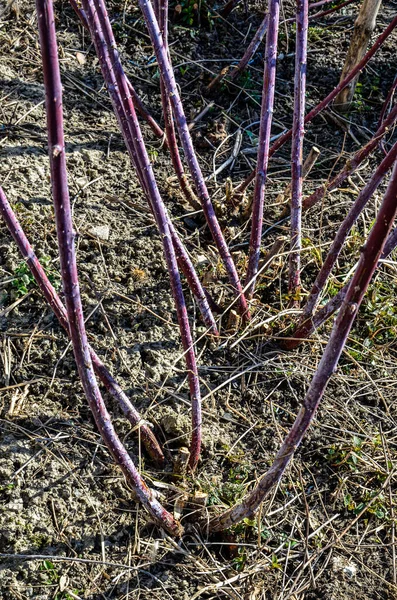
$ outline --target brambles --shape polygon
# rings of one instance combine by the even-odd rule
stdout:
[[[37,0],[37,10],[46,100],[48,147],[51,170],[51,179],[63,288],[65,296],[68,325],[76,362],[82,384],[97,426],[109,450],[121,468],[137,495],[156,521],[161,522],[168,532],[177,536],[181,530],[180,526],[154,497],[152,492],[146,485],[116,433],[102,398],[94,372],[92,359],[86,333],[79,287],[69,193],[66,166],[63,126],[62,95],[54,17],[52,3],[45,0]]]
[[[83,0],[83,11],[77,6],[93,39],[102,72],[140,187],[160,235],[179,322],[192,410],[190,471],[199,466],[201,439],[201,384],[205,382],[206,372],[201,381],[196,363],[196,341],[190,328],[189,304],[185,302],[180,272],[184,275],[200,310],[205,325],[199,333],[211,333],[210,344],[215,344],[221,326],[222,344],[237,344],[243,326],[243,335],[255,337],[261,343],[289,326],[291,348],[310,335],[323,321],[315,311],[320,293],[326,290],[333,304],[326,315],[341,309],[328,346],[297,419],[274,464],[251,495],[237,508],[232,505],[242,498],[247,481],[233,472],[209,501],[213,505],[217,499],[230,509],[227,514],[216,517],[212,524],[217,531],[242,520],[247,525],[270,489],[277,483],[311,422],[344,344],[387,237],[381,226],[382,222],[390,229],[393,217],[387,195],[374,225],[349,242],[351,251],[368,238],[351,285],[328,279],[331,270],[358,214],[348,216],[342,225],[342,233],[331,248],[332,258],[328,261],[315,236],[301,239],[300,226],[302,208],[308,209],[324,197],[324,187],[303,199],[302,179],[304,86],[306,46],[307,3],[299,2],[295,102],[292,130],[282,134],[274,146],[270,146],[277,52],[278,2],[270,2],[269,10],[260,135],[250,133],[252,146],[259,145],[257,179],[253,209],[251,243],[247,246],[246,229],[240,227],[249,217],[250,197],[238,197],[231,179],[226,191],[226,200],[214,198],[220,207],[221,223],[217,219],[204,174],[195,151],[180,92],[175,80],[167,38],[167,3],[142,0],[141,5],[159,67],[163,118],[165,125],[167,148],[151,148],[145,139],[137,118],[138,102],[132,91],[113,37],[112,28],[103,0]],[[105,376],[86,340],[73,247],[74,234],[69,212],[60,100],[60,82],[54,65],[45,63],[50,24],[46,22],[47,30],[41,29],[41,44],[43,51],[53,192],[57,212],[58,234],[66,312],[44,278],[40,286],[66,330],[71,334],[80,374],[99,429],[111,452],[136,490],[137,495],[157,522],[173,535],[180,534],[179,523],[157,503],[151,491],[146,487],[116,435],[94,379],[93,370],[104,380]],[[285,206],[292,191],[290,250],[283,251],[284,239],[266,245],[268,253],[261,263],[264,229],[262,225],[268,162],[272,155],[293,134],[292,184],[285,193]],[[203,248],[197,272],[165,205],[158,173],[153,169],[168,157],[177,175],[181,191],[199,216],[191,228]],[[337,189],[376,148],[395,121],[395,109],[391,108],[372,140],[349,160],[340,174],[329,180],[324,176],[328,190]],[[380,293],[365,307],[376,319],[368,323],[367,344],[389,343],[396,328],[391,304],[376,312],[376,304],[384,298]],[[278,316],[269,298],[268,316],[262,324],[257,318],[261,299],[267,295],[267,259],[278,258],[277,275],[280,279],[279,299],[288,305]],[[152,455],[162,462],[161,450],[146,425],[127,403],[121,391],[108,377],[107,383],[146,442]],[[309,320],[303,336],[298,305],[309,289],[301,287],[302,257],[310,256],[310,270],[305,281],[320,288],[307,302],[313,305],[303,313]],[[24,295],[30,288],[33,280],[25,265],[14,274],[17,294]],[[393,167],[395,156],[393,146],[376,171],[378,184]],[[356,211],[372,198],[377,185],[372,181],[358,193]],[[395,18],[360,64],[360,70],[392,31],[396,23]],[[334,99],[339,86],[306,115],[306,124]],[[146,268],[134,265],[130,271],[134,280],[145,284]],[[283,266],[290,261],[290,284],[288,292]],[[38,0],[40,14],[45,15],[51,4]],[[5,219],[12,217],[3,198]],[[172,327],[172,316],[164,313],[162,317]],[[30,256],[30,267],[38,269],[37,262]],[[185,67],[178,67],[181,75],[190,75]],[[232,123],[232,127],[245,127],[241,120]],[[183,162],[179,145],[183,148],[188,169]],[[235,560],[244,567],[244,553]],[[257,321],[248,326],[251,311]],[[208,240],[207,226],[213,237],[213,246]],[[51,51],[55,54],[56,46],[53,33]],[[246,290],[239,282],[246,275]],[[284,228],[288,209],[280,221]],[[50,98],[56,98],[55,113]],[[211,144],[224,142],[212,137]],[[244,75],[246,85],[250,84],[249,75]],[[390,195],[395,190],[392,178]],[[273,567],[279,569],[277,556]],[[321,281],[316,280],[317,270]]]
[[[296,52],[294,86],[294,107],[292,140],[291,169],[291,222],[288,288],[291,306],[300,307],[301,277],[301,252],[302,248],[301,233],[302,207],[303,173],[303,158],[304,124],[306,87],[308,28],[308,0],[298,0],[297,4],[296,27]]]

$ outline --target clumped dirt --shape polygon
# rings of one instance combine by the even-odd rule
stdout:
[[[281,352],[276,337],[288,329],[290,316],[276,316],[287,307],[285,257],[279,257],[259,282],[254,324],[266,321],[260,328],[230,332],[224,318],[220,344],[208,338],[188,290],[186,296],[197,348],[204,409],[203,456],[195,475],[175,475],[172,464],[190,437],[189,400],[179,335],[162,248],[143,193],[132,170],[103,85],[95,55],[68,2],[55,4],[64,91],[66,148],[77,245],[80,280],[90,341],[164,445],[168,463],[160,473],[141,450],[138,438],[111,399],[105,395],[121,439],[167,507],[181,514],[186,533],[178,544],[162,534],[137,504],[122,475],[112,462],[95,428],[79,382],[70,344],[26,272],[4,225],[0,223],[0,313],[2,374],[0,400],[0,599],[72,599],[227,598],[297,600],[391,599],[397,597],[395,551],[396,382],[396,270],[392,263],[378,270],[339,367],[328,388],[314,424],[278,488],[265,503],[257,519],[246,522],[225,533],[212,535],[203,524],[211,514],[236,502],[267,468],[294,418],[317,365],[331,325],[326,325],[312,340],[293,353]],[[10,3],[0,16],[1,183],[38,255],[54,282],[59,285],[58,264],[47,155],[43,89],[34,5],[31,1]],[[243,150],[256,145],[260,112],[262,56],[260,51],[237,87],[226,83],[211,97],[205,97],[204,87],[226,63],[239,57],[262,18],[262,4],[241,4],[224,23],[212,4],[201,6],[200,23],[186,1],[180,18],[172,5],[171,52],[189,119],[213,99],[214,106],[192,131],[206,176],[231,154],[237,125],[244,129]],[[348,123],[336,123],[330,112],[308,127],[305,151],[315,144],[323,152],[304,189],[308,192],[325,179],[375,131],[380,109],[395,75],[396,35],[390,38],[365,72]],[[228,297],[226,281],[201,215],[186,207],[172,177],[168,156],[145,125],[144,132],[162,194],[195,263],[215,299],[226,306]],[[308,105],[312,106],[336,85],[357,8],[350,6],[314,24],[309,33]],[[110,8],[125,67],[156,118],[159,114],[158,73],[137,5],[112,2]],[[382,154],[378,152],[343,187],[305,217],[304,287],[308,288],[342,216]],[[249,222],[221,205],[227,176],[240,182],[254,163],[252,154],[240,153],[232,172],[226,170],[209,184],[241,274],[245,269]],[[281,26],[274,135],[290,126],[293,100],[294,35],[290,27]],[[381,187],[351,236],[331,284],[338,287],[353,265],[385,186]],[[275,200],[290,178],[288,145],[271,162],[265,221],[270,228],[281,211]],[[389,22],[394,6],[386,1],[378,20],[377,33]],[[208,500],[199,520],[191,495],[208,494]],[[264,238],[264,249],[269,248],[278,234],[288,235],[288,223]],[[292,2],[283,2],[286,18],[292,14]]]

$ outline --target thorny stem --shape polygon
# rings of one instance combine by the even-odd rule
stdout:
[[[299,346],[303,341],[307,339],[340,308],[345,297],[349,286],[348,282],[326,305],[319,310],[310,318],[309,318],[298,327],[289,339],[287,339],[282,343],[283,349],[292,350]],[[397,246],[397,226],[389,236],[385,245],[382,255],[382,260],[386,259]]]
[[[387,118],[383,121],[371,140],[364,146],[357,151],[346,163],[343,169],[335,176],[331,180],[326,186],[322,185],[317,188],[312,194],[304,199],[303,204],[303,210],[305,211],[311,208],[321,200],[329,192],[338,188],[344,180],[354,172],[363,161],[367,158],[370,153],[374,151],[381,141],[383,136],[387,133],[390,127],[397,119],[397,104],[389,114]]]
[[[306,319],[310,318],[317,304],[318,300],[346,239],[359,216],[387,173],[392,167],[397,157],[397,141],[375,171],[367,185],[363,188],[347,215],[341,224],[327,255],[313,285],[300,319],[300,324],[307,320]]]
[[[167,214],[168,223],[179,267],[186,278],[188,284],[195,298],[204,322],[209,329],[209,332],[216,336],[219,335],[217,327],[211,308],[212,299],[203,287],[199,279],[188,253],[183,245],[175,228]],[[123,133],[126,145],[133,163],[135,166],[137,163],[137,156],[134,148],[133,139],[128,129],[121,100],[115,82],[109,88],[109,93],[111,96],[115,113],[118,119],[120,127]],[[86,12],[76,6],[76,11],[79,16],[83,15],[85,25],[90,33]],[[149,194],[144,180],[140,174],[140,169],[137,172],[141,184],[147,195]],[[132,92],[130,83],[124,72],[122,74],[125,79],[130,92]],[[134,103],[134,97],[132,93],[132,99]],[[109,76],[111,80],[111,73],[110,71]],[[109,69],[111,70],[111,62]],[[150,207],[150,199],[148,195]]]
[[[233,80],[245,69],[248,64],[252,59],[256,52],[263,39],[268,27],[268,14],[266,14],[244,54],[237,65],[233,69],[230,74],[230,78]]]
[[[368,143],[357,151],[351,158],[347,160],[345,165],[341,171],[336,175],[325,185],[321,185],[311,194],[304,199],[302,209],[304,211],[308,210],[318,203],[328,193],[338,188],[353,172],[357,170],[359,166],[378,145],[382,143],[382,139],[387,133],[397,118],[397,105],[391,111],[385,120],[379,126],[373,137]],[[289,206],[286,206],[281,215],[281,219],[289,213]]]
[[[192,435],[190,459],[189,464],[192,469],[196,467],[200,455],[201,439],[201,395],[193,342],[174,248],[172,241],[167,214],[155,180],[152,168],[143,140],[142,135],[133,104],[129,95],[112,30],[103,0],[84,0],[84,7],[87,15],[92,37],[94,41],[104,77],[109,89],[113,91],[118,97],[114,100],[115,107],[123,110],[120,120],[127,132],[134,148],[136,168],[148,197],[162,241],[181,333],[181,337],[187,369],[192,407]]]
[[[268,163],[274,100],[276,69],[279,14],[280,5],[278,0],[270,0],[268,15],[268,33],[266,41],[262,104],[261,111],[259,141],[257,160],[257,167],[252,210],[252,219],[248,266],[246,280],[248,298],[253,296],[260,255],[263,218],[264,200]]]
[[[131,93],[132,100],[136,109],[141,116],[148,124],[156,136],[157,137],[163,140],[167,143],[165,139],[165,133],[151,115],[139,96],[128,78],[126,78],[130,93]],[[85,11],[81,8],[75,0],[69,0],[72,7],[84,28],[89,32],[89,28]]]
[[[179,151],[174,125],[171,105],[166,90],[162,76],[160,82],[161,100],[164,119],[167,143],[170,153],[172,164],[182,191],[189,204],[196,210],[201,210],[201,205],[192,188],[185,173]],[[168,0],[159,0],[156,11],[156,15],[163,38],[165,48],[168,53]]]
[[[252,492],[239,504],[231,508],[212,520],[210,526],[212,531],[218,531],[228,528],[246,518],[251,518],[255,513],[272,488],[280,479],[302,440],[313,419],[324,393],[330,378],[335,371],[352,325],[376,267],[397,212],[397,162],[374,225],[362,250],[360,261],[350,284],[323,355],[295,421],[283,443],[271,467],[262,477]]]
[[[239,310],[245,320],[249,319],[248,307],[232,256],[224,238],[213,208],[205,182],[193,145],[186,118],[172,68],[150,0],[138,0],[144,17],[159,66],[161,76],[172,105],[176,123],[180,138],[189,167],[190,172],[208,225],[215,243],[225,266],[234,295],[238,297]]]
[[[2,189],[0,187],[0,212],[7,226],[9,231],[17,245],[22,256],[26,262],[36,282],[61,325],[70,336],[67,312],[65,308],[35,254]],[[117,382],[110,373],[94,350],[89,346],[89,351],[95,372],[109,392],[119,404],[125,415],[134,428],[140,428],[141,438],[150,456],[159,464],[163,464],[164,456],[158,442],[150,429],[134,407]]]
[[[310,173],[320,154],[320,150],[315,146],[313,146],[308,154],[305,159],[302,169],[302,177],[304,182]],[[288,201],[283,211],[280,216],[281,219],[290,214],[291,187],[291,180],[287,185],[283,192],[280,193],[277,198],[277,202],[283,203],[286,199]],[[276,220],[280,220],[279,218]]]
[[[36,0],[46,100],[47,126],[52,189],[60,259],[60,266],[71,338],[76,362],[85,393],[97,426],[105,443],[133,489],[136,495],[158,524],[173,536],[181,535],[181,527],[153,496],[152,492],[143,481],[132,460],[116,433],[98,387],[94,373],[86,334],[78,280],[73,228],[67,179],[63,125],[62,100],[62,90],[58,59],[52,0]]]
[[[297,0],[296,27],[296,44],[293,123],[291,163],[291,231],[289,265],[289,276],[288,289],[292,305],[298,308],[301,283],[300,271],[301,267],[301,225],[302,203],[303,167],[302,163],[304,132],[305,99],[306,89],[307,53],[308,18],[308,0]]]
[[[378,38],[370,49],[365,55],[359,64],[347,75],[345,79],[341,82],[315,107],[305,116],[305,125],[311,121],[324,109],[333,101],[340,91],[346,87],[358,73],[362,70],[392,32],[397,25],[397,16],[392,19],[388,26]],[[269,151],[269,158],[292,137],[292,128],[277,139]],[[256,169],[254,169],[246,179],[238,186],[234,190],[235,194],[242,194],[245,190],[255,178]]]
[[[267,29],[267,23],[268,15],[266,14],[254,35],[243,56],[238,63],[232,70],[228,76],[233,81],[239,74],[244,71],[248,64],[253,58],[257,51],[263,39]],[[309,16],[309,20],[320,18],[338,10],[356,1],[357,0],[346,0],[346,1],[328,10],[316,13],[313,15]],[[218,76],[217,81],[209,86],[212,89],[221,82],[228,72],[224,69],[223,77]],[[326,2],[318,2],[310,4],[308,8],[310,10],[316,8],[330,2],[330,0]],[[295,18],[290,18],[280,23],[280,25],[285,23],[294,22]]]
[[[179,266],[186,278],[189,286],[195,297],[204,321],[212,334],[218,335],[218,331],[210,306],[212,299],[202,286],[188,254],[185,249],[171,221],[168,219],[172,238]],[[185,174],[182,175],[180,182],[186,197],[195,208],[201,208],[200,204],[195,204],[195,200],[197,200]],[[90,32],[86,12],[78,6],[75,0],[70,0],[72,6],[86,29]],[[141,110],[142,104],[133,87],[123,71],[123,73],[128,87],[137,110],[145,117]],[[152,119],[157,129],[158,136],[164,138],[165,134]],[[179,154],[177,146],[175,146],[177,155],[171,151],[171,156],[178,160]],[[178,166],[175,162],[174,169],[183,169],[182,165]],[[144,188],[144,183],[140,181]],[[120,119],[120,127],[122,127]]]

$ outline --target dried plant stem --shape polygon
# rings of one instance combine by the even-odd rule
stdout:
[[[206,114],[212,109],[214,105],[214,101],[210,101],[209,103],[205,105],[203,109],[197,114],[194,117],[191,121],[188,126],[189,130],[192,130],[199,121],[203,119]]]
[[[276,69],[279,16],[280,5],[278,0],[270,0],[268,15],[268,33],[266,41],[265,58],[260,126],[255,186],[252,210],[252,219],[248,266],[246,280],[247,296],[252,297],[254,291],[260,256],[261,241],[263,221],[264,200],[268,163],[274,100]]]
[[[145,147],[133,104],[127,86],[106,8],[102,0],[84,0],[83,4],[102,69],[103,76],[111,92],[115,110],[119,117],[119,121],[131,148],[137,171],[147,193],[150,205],[153,212],[162,241],[180,328],[187,370],[192,407],[192,435],[190,461],[190,468],[195,469],[199,458],[201,443],[201,395],[193,342],[190,329],[186,306],[177,264],[176,254],[173,244],[166,211],[155,180],[152,167]]]
[[[229,249],[227,245],[217,219],[193,145],[190,133],[172,68],[150,0],[138,0],[144,17],[159,66],[161,76],[171,102],[177,128],[191,174],[207,223],[226,269],[233,292],[236,297],[239,310],[245,320],[249,319],[248,307],[236,269]]]
[[[363,0],[355,24],[345,62],[341,75],[342,81],[346,76],[361,60],[365,53],[372,34],[375,28],[377,15],[381,4],[381,0]],[[341,112],[346,112],[349,108],[354,95],[355,89],[358,78],[358,74],[338,95],[335,99],[334,104],[335,108]]]
[[[346,163],[343,169],[335,176],[331,180],[326,186],[320,186],[309,196],[304,199],[303,204],[303,210],[305,211],[311,208],[320,201],[326,194],[338,188],[347,177],[351,175],[366,158],[375,150],[390,127],[397,119],[397,104],[384,121],[383,121],[371,140],[364,146],[357,151]]]
[[[397,157],[397,141],[392,148],[375,171],[367,185],[363,188],[338,230],[324,262],[317,276],[309,295],[301,316],[300,323],[311,317],[315,309],[322,291],[344,244],[354,224],[372,196],[388,172],[392,167]]]
[[[68,317],[69,329],[76,362],[85,393],[98,428],[106,445],[125,475],[136,495],[152,516],[166,531],[175,536],[180,535],[181,527],[153,496],[151,491],[144,482],[129,455],[115,432],[112,422],[101,395],[95,378],[86,334],[78,280],[72,220],[67,179],[63,125],[62,102],[62,90],[58,60],[53,7],[51,0],[36,0],[46,100],[47,126],[52,189],[60,259],[61,273]]]
[[[266,273],[266,272],[275,258],[277,258],[282,251],[287,239],[286,237],[282,236],[278,236],[275,240],[263,259],[259,264],[259,269],[262,278]]]
[[[309,175],[315,164],[321,153],[321,151],[316,146],[312,146],[308,155],[307,155],[303,165],[303,179],[304,179]]]
[[[361,70],[362,70],[388,37],[393,31],[397,25],[397,16],[392,19],[392,21],[378,38],[370,49],[365,55],[357,66],[347,75],[345,79],[338,84],[323,100],[306,115],[305,120],[305,125],[311,121],[334,100],[338,93],[348,85]],[[277,139],[269,151],[269,157],[274,156],[272,155],[292,137],[292,128]],[[256,168],[240,185],[235,188],[235,194],[242,194],[245,190],[255,178]]]
[[[329,380],[336,368],[351,328],[380,257],[397,211],[397,162],[374,225],[362,250],[360,261],[350,284],[323,355],[293,426],[284,441],[272,465],[253,490],[241,503],[231,508],[213,520],[210,525],[213,532],[228,528],[246,518],[252,518],[258,508],[274,485],[279,481],[311,423],[319,405]]]
[[[26,262],[36,282],[61,325],[69,336],[68,314],[66,310],[35,254],[2,189],[0,187],[0,212],[7,226],[10,233],[17,245],[22,256]],[[140,436],[150,456],[159,464],[164,463],[164,455],[153,433],[131,403],[129,399],[93,349],[89,347],[90,354],[94,370],[108,391],[119,404],[126,417],[135,429],[140,428]]]
[[[302,198],[303,176],[303,149],[306,84],[307,58],[308,14],[308,0],[297,0],[296,27],[295,79],[294,86],[294,103],[291,166],[291,235],[290,244],[288,289],[292,306],[298,308],[301,284],[301,262],[300,258],[302,244],[301,235]]]

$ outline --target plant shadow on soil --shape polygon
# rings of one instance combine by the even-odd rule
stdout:
[[[397,458],[394,436],[397,396],[393,313],[374,320],[366,303],[355,327],[339,368],[326,393],[316,420],[276,492],[264,504],[259,522],[250,521],[220,535],[210,535],[189,507],[181,512],[186,531],[178,549],[147,520],[103,446],[85,402],[64,333],[33,286],[17,306],[1,318],[3,376],[0,393],[0,553],[49,555],[47,560],[20,561],[3,559],[0,566],[0,600],[70,600],[70,593],[91,600],[109,598],[189,600],[202,589],[202,598],[366,600],[396,597],[393,559],[395,484],[382,488]],[[76,51],[88,50],[70,7],[57,5],[59,39],[63,52],[64,99],[67,158],[77,237],[79,272],[90,341],[166,447],[167,465],[161,474],[139,449],[137,438],[114,403],[106,396],[119,435],[169,509],[178,511],[187,491],[209,494],[204,524],[217,507],[225,508],[240,499],[269,465],[296,414],[322,352],[330,325],[298,351],[286,355],[265,338],[289,325],[287,321],[255,332],[233,348],[219,347],[204,336],[197,345],[204,403],[204,452],[197,473],[183,481],[174,477],[171,466],[180,445],[189,443],[189,400],[179,337],[161,245],[111,112],[92,51],[87,52],[85,64],[77,66]],[[44,99],[35,29],[32,2],[20,2],[20,22],[11,14],[0,17],[8,34],[0,34],[0,90],[4,101],[1,135],[1,182],[39,256],[49,256],[56,271],[58,266],[50,191],[43,105],[27,112]],[[186,73],[176,70],[189,118],[203,106],[202,87],[211,77],[199,66],[209,64],[215,73],[225,62],[198,62],[241,55],[243,35],[260,23],[262,7],[253,6],[248,21],[239,7],[230,18],[231,27],[218,22],[211,28],[171,26],[173,61],[190,61]],[[235,132],[235,122],[249,124],[258,120],[261,85],[261,61],[258,55],[244,84],[249,96],[227,84],[215,95],[215,108],[192,133],[207,175],[211,173],[214,147]],[[195,261],[205,254],[205,272],[211,291],[226,303],[228,291],[200,215],[192,215],[168,179],[172,174],[166,154],[144,126],[161,191]],[[320,40],[312,41],[308,77],[308,100],[312,106],[336,84],[355,8],[346,8],[346,20],[325,19]],[[374,131],[381,105],[394,76],[395,35],[380,52],[362,77],[363,87],[350,118],[354,135],[363,143],[369,131]],[[160,106],[155,68],[147,65],[151,53],[135,6],[110,5],[118,24],[125,8],[125,27],[118,28],[125,60],[149,106]],[[341,166],[340,153],[358,149],[352,136],[320,117],[308,128],[306,146],[319,145],[323,154],[306,187],[311,190]],[[349,186],[304,220],[304,234],[309,242],[327,246],[356,192],[376,164],[371,160]],[[288,40],[281,38],[275,117],[284,128],[291,123],[293,80],[292,32]],[[259,283],[257,320],[271,318],[285,303],[285,269],[280,259]],[[0,223],[0,311],[18,299],[12,281],[21,261],[5,227]],[[289,179],[289,147],[270,165],[269,198],[273,201]],[[350,269],[374,214],[373,205],[359,225],[339,266],[340,277]],[[392,298],[395,273],[392,267],[380,270],[370,292],[383,306],[384,288]],[[229,243],[247,243],[249,227],[236,219],[231,228],[222,220]],[[189,293],[185,294],[196,340],[205,332]],[[308,288],[320,261],[314,251],[305,262],[304,283]],[[240,182],[250,169],[240,156],[231,177]],[[50,561],[55,556],[92,558],[97,564]],[[383,4],[378,31],[391,19],[392,3]],[[225,172],[211,188],[212,196],[223,195],[221,182],[231,173]],[[93,232],[101,224],[109,227],[109,239],[99,240]],[[246,146],[254,145],[257,129],[243,139]],[[269,208],[265,216],[271,226],[278,208]],[[354,519],[369,501],[372,507],[355,524]],[[264,240],[264,247],[270,247],[279,230]],[[242,245],[234,257],[243,264]],[[233,145],[233,136],[223,147],[229,153]],[[389,338],[379,338],[378,329],[386,329]],[[228,106],[234,124],[223,115]],[[291,1],[283,4],[291,15]]]

